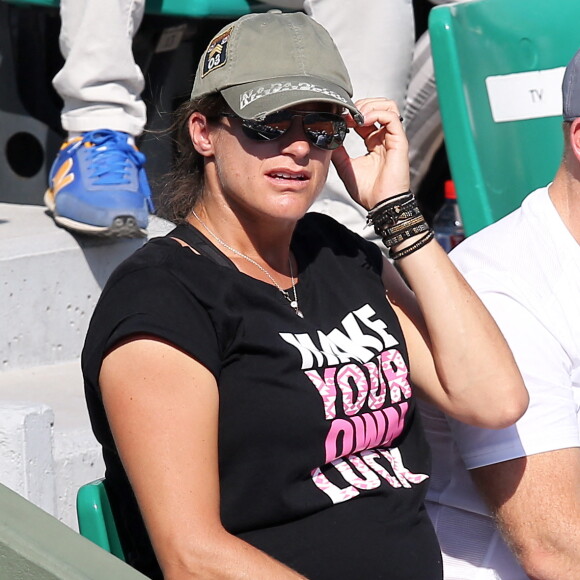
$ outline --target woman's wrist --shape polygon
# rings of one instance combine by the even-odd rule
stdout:
[[[373,225],[375,232],[382,240],[389,252],[389,257],[395,261],[411,254],[421,248],[433,239],[433,231],[426,221],[419,208],[415,197],[410,190],[378,202],[367,214],[367,225]]]

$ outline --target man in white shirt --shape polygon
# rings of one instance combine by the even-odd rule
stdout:
[[[467,239],[450,256],[492,313],[511,347],[530,394],[529,410],[513,427],[496,431],[469,427],[424,406],[425,424],[433,450],[434,467],[427,505],[441,543],[446,580],[517,580],[529,578],[536,580],[580,579],[580,134],[580,50],[566,68],[563,84],[564,156],[553,182],[529,195],[518,210]]]

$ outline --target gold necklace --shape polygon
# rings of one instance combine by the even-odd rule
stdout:
[[[291,259],[289,255],[288,260],[292,284],[293,299],[276,281],[270,273],[262,266],[257,262],[245,254],[229,245],[215,234],[201,219],[193,209],[192,214],[208,233],[211,237],[221,245],[240,257],[252,264],[260,270],[270,279],[273,284],[286,299],[299,317],[303,318],[303,315],[299,308]]]

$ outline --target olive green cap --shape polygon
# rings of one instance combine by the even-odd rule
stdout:
[[[258,120],[275,111],[310,102],[329,102],[348,109],[359,125],[364,119],[352,101],[352,87],[346,67],[328,32],[311,18],[303,13],[288,13],[270,12],[246,15],[223,28],[210,42],[199,63],[191,95],[192,99],[219,91],[236,115],[246,119]]]

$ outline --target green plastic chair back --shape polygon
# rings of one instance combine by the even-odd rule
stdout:
[[[260,11],[266,9],[252,0],[147,0],[145,9],[147,13],[170,16],[193,18],[231,18],[233,19],[253,11],[253,10]],[[59,0],[7,0],[14,4],[32,5],[56,7],[60,4]]]
[[[5,0],[9,4],[22,4],[27,5],[27,4],[39,6],[50,6],[55,7],[60,4],[60,0]]]
[[[107,493],[104,478],[82,485],[77,494],[77,516],[80,534],[108,552],[125,561],[125,557],[120,541]]]
[[[52,7],[56,7],[60,4],[60,0],[4,0],[8,3],[14,4],[29,5],[34,5]]]
[[[146,5],[146,12],[167,15],[183,16],[191,18],[220,18],[222,17],[235,18],[252,12],[249,0],[147,0]]]
[[[562,155],[561,79],[563,69],[580,46],[580,0],[472,0],[433,8],[430,13],[429,26],[437,89],[450,170],[457,189],[458,201],[467,234],[472,234],[517,208],[527,193],[552,181]],[[504,110],[498,117],[497,104],[492,115],[492,105],[499,101],[508,108],[507,118]],[[547,114],[548,97],[554,97],[554,90],[559,101]],[[510,81],[503,85],[489,85],[497,76]],[[535,110],[538,118],[529,118],[529,110]],[[539,81],[535,71],[546,71]],[[502,77],[526,72],[534,74]]]

